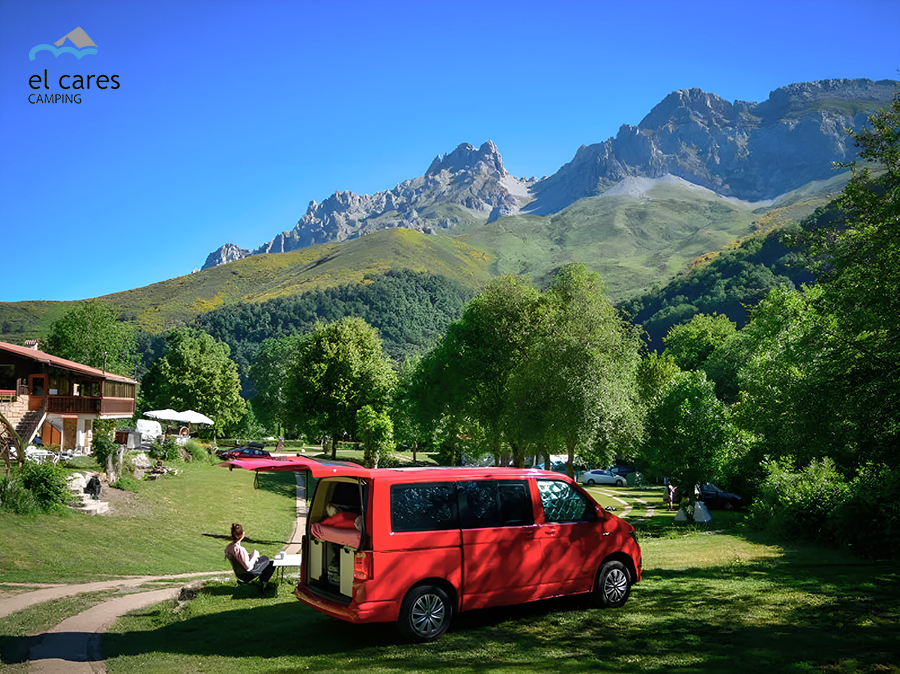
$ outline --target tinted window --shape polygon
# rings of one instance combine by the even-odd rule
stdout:
[[[391,486],[391,507],[392,531],[399,532],[448,530],[459,527],[457,511],[456,483],[432,483],[430,484],[396,485]]]
[[[507,481],[481,480],[459,483],[464,505],[462,520],[463,528],[483,528],[503,526],[519,526],[533,524],[533,509],[526,481]]]
[[[518,525],[530,525],[534,523],[533,512],[533,507],[527,483],[528,482],[501,482],[499,488],[501,507],[501,512],[504,524],[509,526]]]
[[[538,486],[546,521],[551,522],[564,522],[587,521],[595,518],[595,507],[567,482],[548,480],[537,480]]]

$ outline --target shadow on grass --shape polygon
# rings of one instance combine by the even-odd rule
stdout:
[[[810,671],[894,671],[900,664],[895,640],[900,621],[900,577],[896,568],[841,565],[796,568],[757,563],[731,567],[648,573],[623,610],[590,609],[583,598],[571,597],[517,606],[475,611],[455,616],[450,632],[432,644],[404,644],[393,624],[354,625],[328,618],[293,600],[288,588],[258,604],[249,588],[209,587],[204,615],[175,614],[169,605],[147,609],[136,623],[152,627],[103,637],[102,648],[106,658],[138,656],[148,652],[223,658],[285,658],[288,667],[314,665],[317,670],[341,669],[351,659],[355,671],[391,670],[411,671],[451,669],[577,672],[596,667],[609,672],[670,672],[674,669],[702,672]],[[247,598],[244,608],[222,601]]]

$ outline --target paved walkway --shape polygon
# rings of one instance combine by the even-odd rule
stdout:
[[[131,611],[177,597],[182,586],[147,591],[142,585],[156,581],[176,581],[184,579],[219,576],[230,577],[230,572],[219,570],[211,572],[194,573],[171,576],[147,576],[72,585],[47,586],[0,601],[0,619],[39,603],[77,594],[116,588],[137,588],[136,592],[112,599],[65,620],[38,637],[40,641],[29,651],[29,674],[104,674],[106,670],[99,646],[100,635],[121,616]],[[297,472],[297,515],[290,539],[283,549],[286,554],[299,553],[301,539],[305,529],[306,509],[306,493],[301,474]]]

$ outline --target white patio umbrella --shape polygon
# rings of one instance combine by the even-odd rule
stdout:
[[[181,413],[180,413],[168,408],[163,410],[153,410],[145,412],[144,416],[155,419],[171,421],[181,421]]]
[[[182,421],[188,423],[210,425],[214,425],[214,421],[207,416],[192,410],[188,410],[181,413]]]

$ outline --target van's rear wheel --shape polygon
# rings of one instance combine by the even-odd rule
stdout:
[[[628,571],[623,563],[618,561],[610,561],[602,565],[599,571],[592,597],[593,602],[598,606],[605,608],[617,608],[623,606],[629,597],[631,584]]]
[[[402,602],[398,622],[398,628],[402,635],[413,642],[426,642],[435,640],[447,631],[449,627],[453,611],[452,605],[446,592],[439,587],[431,585],[422,585],[411,589]]]

